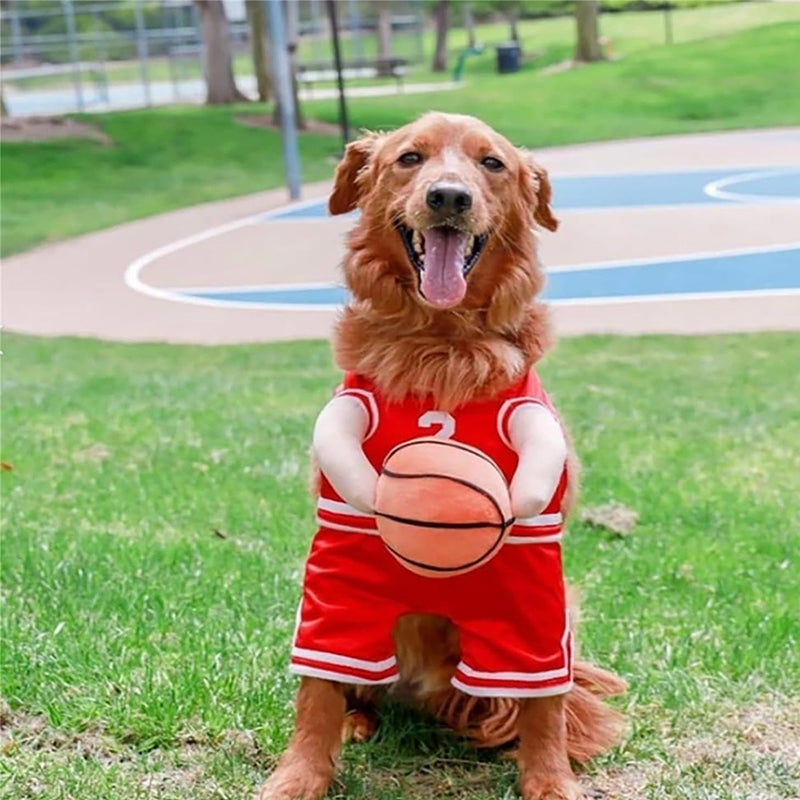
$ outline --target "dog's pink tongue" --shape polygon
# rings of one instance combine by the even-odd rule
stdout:
[[[423,233],[425,246],[424,269],[421,285],[421,291],[427,301],[436,307],[447,308],[457,305],[465,296],[467,286],[463,273],[464,255],[468,234],[448,228],[430,228]]]

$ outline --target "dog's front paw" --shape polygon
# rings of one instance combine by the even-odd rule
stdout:
[[[256,795],[256,800],[318,800],[324,796],[333,778],[333,765],[328,766],[311,763],[301,757],[280,764],[266,782],[261,786]]]
[[[569,774],[565,774],[561,771],[554,773],[529,769],[522,774],[520,780],[521,797],[525,800],[580,800],[585,797],[584,791],[572,774],[570,769]]]

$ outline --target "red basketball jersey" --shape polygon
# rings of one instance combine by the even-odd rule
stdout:
[[[432,613],[447,616],[459,627],[462,657],[452,682],[458,689],[475,695],[536,696],[566,692],[571,684],[571,641],[561,565],[562,502],[567,480],[566,464],[552,498],[540,516],[516,520],[505,543],[493,560],[468,573],[443,579],[415,575],[398,564],[378,538],[375,517],[346,504],[323,474],[317,509],[319,527],[309,555],[291,663],[292,672],[347,682],[380,684],[398,679],[391,631],[398,617],[407,613]],[[387,400],[368,379],[348,372],[335,395],[353,397],[363,405],[368,421],[363,447],[368,459],[378,472],[387,453],[398,444],[424,435],[452,439],[477,448],[495,460],[510,484],[519,460],[509,439],[509,419],[520,404],[540,404],[558,417],[534,371],[495,398],[467,403],[449,412],[439,410],[431,397],[409,397],[400,403]]]

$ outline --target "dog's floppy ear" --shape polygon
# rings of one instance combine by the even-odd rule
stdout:
[[[342,214],[351,211],[356,207],[364,188],[364,172],[380,137],[379,134],[370,133],[346,146],[345,153],[336,170],[333,191],[329,198],[328,205],[329,212],[333,215]]]
[[[555,231],[560,223],[554,216],[550,207],[552,200],[552,188],[547,171],[533,159],[532,155],[524,150],[520,152],[527,173],[525,182],[527,191],[530,196],[530,204],[533,211],[533,217],[536,222],[551,231]]]

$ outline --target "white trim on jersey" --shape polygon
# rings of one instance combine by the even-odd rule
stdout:
[[[289,671],[294,674],[311,677],[321,678],[338,681],[343,683],[365,685],[380,685],[394,683],[399,680],[399,673],[396,673],[386,678],[376,679],[371,679],[363,678],[350,674],[298,664],[292,662],[289,666]]]
[[[512,681],[525,681],[540,682],[569,676],[569,664],[557,669],[550,670],[532,673],[526,673],[509,671],[489,672],[484,672],[473,669],[462,661],[457,668],[467,676],[485,680],[501,681],[505,680]]]
[[[479,687],[465,684],[454,677],[450,679],[452,686],[471,696],[486,697],[506,697],[513,698],[548,697],[568,693],[573,687],[573,681],[553,686],[524,688],[514,687],[504,687],[499,685],[495,687]]]
[[[323,651],[314,650],[292,646],[291,655],[302,659],[340,666],[349,667],[366,671],[377,672],[382,672],[396,665],[396,657],[392,656],[379,661],[365,660]]]
[[[377,429],[379,422],[379,410],[374,395],[370,392],[362,389],[354,388],[345,388],[336,394],[336,397],[351,396],[361,398],[366,401],[367,405],[364,410],[368,410],[368,421],[369,427],[363,441],[370,439]]]
[[[558,534],[543,536],[508,536],[503,544],[516,545],[530,545],[560,542],[563,540],[563,534]]]
[[[371,528],[365,527],[363,528],[329,521],[318,516],[317,515],[316,520],[319,526],[330,529],[347,532],[352,532],[377,536],[378,534],[377,528]]]
[[[533,517],[521,518],[516,518],[514,525],[526,527],[547,527],[563,523],[563,515],[559,512],[542,514]]]
[[[360,510],[343,501],[338,501],[320,497],[317,504],[317,508],[327,512],[357,517],[374,519],[374,515]]]

